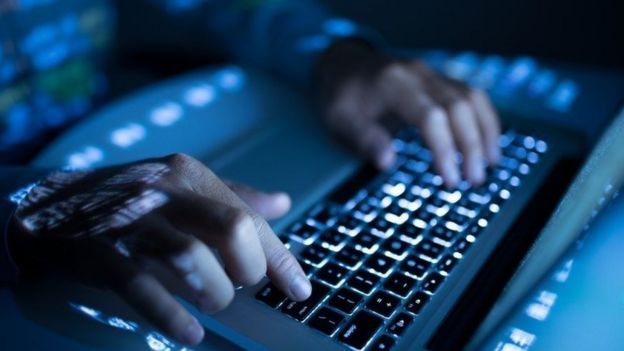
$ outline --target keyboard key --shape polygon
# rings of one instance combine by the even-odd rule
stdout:
[[[380,277],[367,271],[363,270],[359,270],[354,273],[352,277],[349,279],[348,284],[352,287],[367,295],[371,293],[379,281]]]
[[[367,253],[372,253],[374,248],[381,239],[377,236],[373,235],[366,231],[362,231],[352,240],[352,244],[354,244],[356,249],[363,251]]]
[[[396,236],[402,236],[406,237],[412,241],[416,240],[422,235],[423,231],[424,228],[418,227],[416,226],[412,223],[408,221],[408,222],[398,227]]]
[[[409,246],[406,242],[399,240],[395,238],[389,238],[384,242],[383,249],[386,252],[401,258],[407,253]]]
[[[339,335],[338,340],[356,349],[362,349],[373,337],[383,324],[383,320],[371,313],[366,311],[359,311],[354,317],[342,330]]]
[[[463,255],[469,248],[473,244],[465,239],[463,239],[459,241],[453,246],[453,251]]]
[[[396,294],[404,297],[408,296],[411,290],[414,286],[416,284],[416,280],[406,276],[401,273],[396,272],[389,277],[384,285],[385,289],[392,292]]]
[[[369,259],[365,262],[365,266],[372,269],[380,274],[385,276],[394,265],[397,261],[393,259],[379,253],[377,253],[369,257]]]
[[[387,293],[383,291],[378,291],[372,296],[367,305],[367,308],[372,311],[376,312],[383,316],[387,318],[391,316],[399,305],[401,300],[398,298]]]
[[[351,237],[345,234],[340,232],[336,229],[329,229],[322,233],[318,240],[319,241],[327,244],[331,247],[339,247]]]
[[[306,223],[298,223],[293,226],[290,231],[290,235],[302,241],[306,242],[319,232],[319,229]]]
[[[384,238],[392,234],[392,231],[395,225],[382,217],[377,217],[369,224],[369,228],[371,232],[376,234]]]
[[[424,208],[420,208],[420,209],[413,213],[412,218],[422,221],[425,225],[424,229],[428,227],[432,222],[435,219],[437,219],[437,216],[433,213],[429,211],[428,211]]]
[[[316,329],[327,335],[332,335],[337,329],[340,324],[344,319],[344,316],[337,312],[325,307],[318,310],[309,320],[308,325],[315,329]]]
[[[472,218],[463,215],[455,211],[449,211],[449,212],[444,218],[448,221],[450,221],[458,224],[462,226],[466,225],[471,219]]]
[[[432,228],[430,232],[431,235],[447,242],[453,242],[459,234],[458,232],[449,229],[443,224],[445,223],[441,223]]]
[[[334,307],[339,310],[348,314],[351,314],[362,300],[364,296],[360,294],[351,289],[347,288],[341,288],[332,296],[328,302],[330,306]]]
[[[350,268],[354,268],[363,260],[365,255],[363,252],[359,251],[354,248],[349,246],[344,247],[335,255],[334,260]]]
[[[444,280],[444,276],[436,272],[433,272],[427,276],[423,285],[422,284],[422,289],[431,293],[435,293]]]
[[[277,308],[282,302],[286,300],[286,295],[283,293],[276,287],[272,283],[268,283],[255,295],[256,299],[264,303],[273,308]]]
[[[437,266],[438,270],[443,272],[450,273],[452,269],[457,265],[458,259],[451,255],[445,255],[439,262]]]
[[[318,244],[313,244],[301,252],[300,257],[309,261],[313,264],[317,265],[327,258],[327,257],[331,252]]]
[[[401,336],[407,328],[413,321],[413,317],[406,313],[402,312],[403,313],[398,314],[387,328],[388,332],[398,336]]]
[[[312,293],[310,297],[306,300],[301,302],[296,302],[289,299],[283,304],[281,310],[286,314],[292,317],[298,321],[303,321],[309,314],[327,295],[330,291],[330,288],[316,281],[312,281]]]
[[[313,271],[314,271],[315,267],[300,259],[299,258],[298,262],[302,268],[305,274],[309,276]]]
[[[420,258],[414,255],[409,255],[403,262],[400,269],[416,277],[422,278],[430,267],[431,263]]]
[[[426,256],[435,261],[440,257],[446,248],[444,246],[437,244],[430,240],[424,240],[420,242],[416,248],[416,252],[425,256]]]
[[[364,223],[360,219],[356,218],[353,214],[347,214],[338,220],[337,224],[335,225],[340,231],[348,234],[355,231],[359,230]]]
[[[373,345],[370,349],[372,351],[387,351],[392,349],[396,343],[396,341],[391,337],[387,335],[382,335]]]
[[[405,306],[405,309],[410,312],[414,314],[418,315],[424,306],[429,302],[430,298],[430,296],[421,291],[417,291],[414,295]]]
[[[337,209],[332,207],[331,205],[323,205],[325,206],[320,206],[312,211],[310,218],[316,222],[324,226],[330,224],[335,221],[335,219],[337,216]]]
[[[329,283],[330,285],[337,286],[346,277],[348,270],[334,263],[330,262],[320,268],[316,274],[316,277],[325,282]]]

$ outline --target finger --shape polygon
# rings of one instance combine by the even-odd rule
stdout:
[[[488,160],[492,165],[498,163],[501,155],[499,140],[501,132],[501,128],[498,116],[487,95],[482,90],[469,89],[468,94],[469,98],[472,102],[477,114],[477,122],[484,140],[484,147]]]
[[[255,211],[267,220],[276,219],[281,217],[288,212],[291,206],[291,200],[288,194],[282,192],[270,193],[262,192],[241,184],[226,181],[225,184],[240,198]]]
[[[174,271],[176,275],[190,290],[198,308],[207,313],[213,313],[223,309],[230,303],[234,295],[233,285],[215,256],[204,244],[194,237],[181,232],[164,220],[154,220],[150,223],[144,223],[142,232],[136,242],[137,246],[134,251],[141,254],[146,255],[159,260]]]
[[[431,77],[429,80],[429,90],[434,98],[448,111],[451,128],[453,132],[454,138],[464,158],[463,167],[467,179],[474,184],[480,184],[484,181],[485,175],[485,159],[483,143],[474,108],[458,89],[453,85],[437,77]]]
[[[181,173],[185,175],[184,180],[189,188],[197,193],[231,206],[246,211],[247,215],[252,219],[258,235],[266,261],[267,273],[270,279],[293,300],[301,301],[309,297],[311,292],[311,284],[297,261],[277,237],[263,218],[256,214],[208,169],[189,157],[184,155],[177,154],[164,159],[175,169],[181,169]]]
[[[358,153],[376,165],[379,169],[386,170],[395,162],[396,156],[392,147],[392,139],[389,132],[376,121],[383,110],[380,99],[372,99],[368,90],[359,82],[347,86],[328,113],[328,119],[330,128],[355,148]]]
[[[395,153],[392,147],[392,139],[389,132],[382,126],[375,121],[364,119],[358,123],[348,122],[346,117],[334,123],[334,130],[355,147],[357,152],[373,163],[377,167],[382,170],[387,170],[393,165],[396,159]]]
[[[425,143],[431,150],[434,156],[434,165],[449,187],[455,186],[460,180],[458,168],[455,159],[456,150],[447,115],[445,111],[429,96],[423,88],[421,79],[416,73],[411,71],[405,66],[397,66],[383,76],[383,80],[381,84],[382,94],[390,107],[403,119],[420,127]]]
[[[96,260],[98,268],[107,276],[112,288],[128,303],[157,327],[180,342],[191,345],[197,345],[204,337],[204,330],[197,320],[183,307],[174,298],[153,276],[142,271],[129,259],[113,252],[105,253],[94,250],[92,258]]]
[[[223,261],[228,275],[238,284],[248,286],[257,284],[266,274],[267,267],[266,260],[253,220],[245,211],[206,197],[190,191],[180,190],[171,193],[170,206],[166,207],[167,217],[176,227],[185,232],[191,233],[208,245],[217,249]]]

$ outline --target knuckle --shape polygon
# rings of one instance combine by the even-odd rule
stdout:
[[[401,63],[396,62],[388,64],[383,70],[382,73],[382,78],[385,80],[401,80],[408,76],[409,72],[405,65]]]
[[[185,165],[190,164],[195,162],[194,158],[184,153],[175,153],[165,157],[165,159],[169,164],[174,165]]]

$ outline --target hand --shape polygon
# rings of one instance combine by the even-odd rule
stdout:
[[[390,113],[420,128],[424,141],[433,153],[435,168],[451,188],[461,179],[456,155],[459,149],[463,157],[463,176],[475,185],[484,181],[486,163],[495,164],[500,156],[498,141],[500,127],[496,113],[484,92],[463,85],[434,73],[424,64],[418,60],[404,61],[383,58],[356,42],[347,41],[338,44],[330,49],[321,60],[318,71],[321,77],[320,88],[324,90],[324,110],[329,127],[353,145],[360,153],[382,169],[390,168],[396,157],[391,142],[391,135],[380,123],[381,118]]]
[[[55,172],[38,184],[20,204],[13,219],[9,237],[13,254],[23,272],[38,271],[51,267],[57,268],[83,282],[112,288],[132,306],[166,333],[185,344],[198,344],[205,333],[197,320],[176,301],[164,285],[164,280],[147,268],[156,264],[184,285],[199,309],[207,313],[213,313],[226,307],[233,298],[235,285],[250,286],[256,284],[266,275],[291,298],[299,301],[307,298],[311,291],[311,285],[296,260],[275,235],[259,213],[269,217],[279,217],[289,209],[290,201],[287,195],[261,193],[240,185],[227,186],[199,162],[185,155],[171,156],[115,167],[83,172]],[[240,199],[246,200],[255,211]]]

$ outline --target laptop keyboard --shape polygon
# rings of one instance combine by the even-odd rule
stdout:
[[[398,161],[392,171],[381,173],[372,178],[357,175],[327,200],[316,206],[280,236],[288,247],[293,241],[304,245],[297,257],[312,283],[312,296],[304,302],[296,302],[289,299],[269,282],[256,295],[257,299],[272,308],[354,349],[390,350],[444,283],[447,278],[502,206],[521,185],[523,181],[547,150],[547,142],[509,130],[501,136],[502,158],[498,165],[489,169],[487,178],[482,186],[471,188],[467,182],[461,182],[456,189],[445,189],[442,178],[432,170],[432,155],[420,142],[416,131],[410,128],[402,131],[393,142],[398,155]]]

